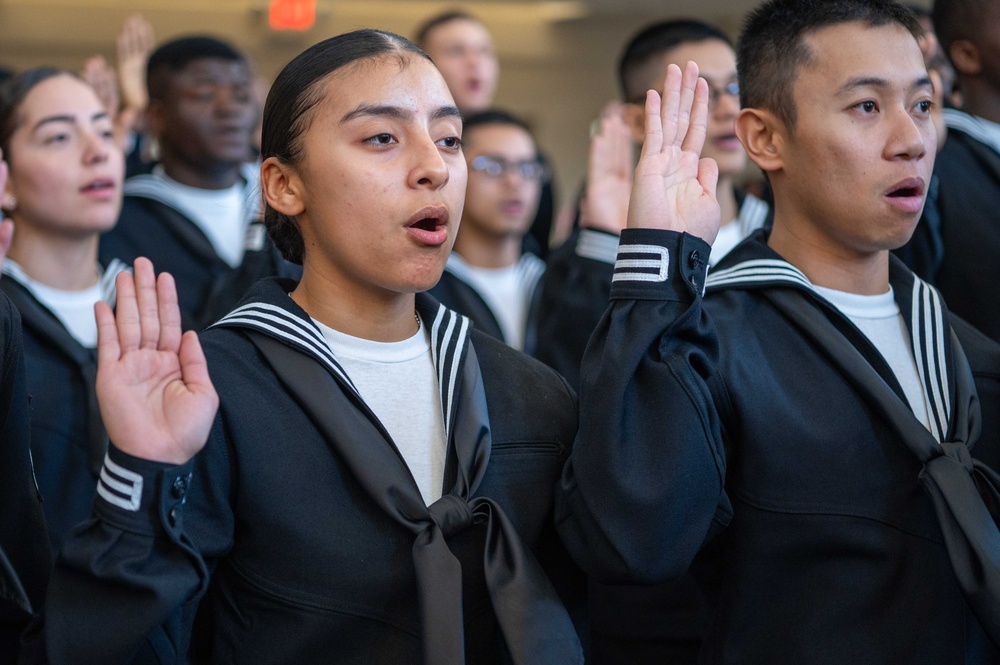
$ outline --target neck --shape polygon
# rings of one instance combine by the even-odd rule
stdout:
[[[161,164],[167,176],[179,183],[194,188],[209,190],[217,190],[226,189],[235,185],[239,178],[240,172],[240,164],[228,162],[224,163],[193,164],[174,155],[165,149],[162,155]]]
[[[20,265],[31,279],[49,287],[70,291],[78,291],[94,286],[100,278],[97,269],[99,235],[95,233],[80,237],[71,237],[47,235],[27,224],[15,222],[17,229],[8,252],[9,257]]]
[[[721,226],[725,226],[735,220],[739,211],[734,189],[733,180],[731,176],[720,176],[717,188],[717,196],[720,207],[720,212]]]
[[[840,291],[862,295],[881,295],[889,290],[888,274],[888,250],[857,253],[838,247],[827,238],[812,230],[812,227],[790,223],[776,214],[774,225],[767,244],[786,260],[804,273],[813,284]]]
[[[457,236],[453,251],[460,255],[469,265],[480,268],[493,269],[505,268],[516,264],[522,254],[522,237],[516,234],[498,235],[481,232],[472,225],[464,222],[460,225],[460,230]]]
[[[415,296],[411,293],[399,293],[373,289],[360,292],[356,287],[348,288],[341,282],[311,267],[307,262],[303,267],[303,276],[295,290],[290,294],[293,300],[312,317],[329,327],[351,336],[378,342],[397,342],[410,338],[419,327],[415,319]]]
[[[962,110],[967,113],[1000,124],[1000,90],[999,90],[980,79],[962,79],[962,93],[963,101]]]

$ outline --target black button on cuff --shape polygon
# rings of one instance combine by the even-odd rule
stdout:
[[[689,259],[689,265],[691,269],[698,269],[702,264],[702,260],[700,252],[697,249],[691,252]]]
[[[189,485],[189,481],[187,477],[181,476],[174,479],[171,489],[171,495],[176,499],[185,499]]]

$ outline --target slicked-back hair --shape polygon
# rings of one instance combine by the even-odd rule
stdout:
[[[434,16],[423,23],[419,28],[415,34],[414,42],[423,49],[426,49],[428,37],[433,30],[439,27],[454,21],[467,21],[483,25],[481,20],[461,10],[452,10]]]
[[[171,75],[181,71],[191,62],[204,59],[213,59],[246,63],[246,57],[231,45],[216,38],[208,36],[190,36],[172,40],[161,45],[150,55],[146,68],[148,93],[151,99],[164,99],[168,92],[168,80]]]
[[[716,26],[693,19],[680,19],[660,22],[646,27],[639,32],[628,42],[619,59],[618,68],[619,83],[623,100],[628,103],[637,103],[642,102],[648,89],[657,86],[659,82],[650,80],[646,71],[648,65],[662,57],[665,53],[684,43],[718,40],[733,48],[732,39],[721,29]]]
[[[8,164],[12,163],[11,138],[21,124],[20,110],[21,106],[28,94],[39,84],[49,79],[59,76],[69,76],[82,81],[78,75],[68,71],[52,67],[42,67],[24,71],[4,81],[0,88],[0,147]]]
[[[983,30],[1000,30],[997,19],[1000,13],[995,0],[935,0],[931,14],[934,29],[945,53],[950,55],[950,49],[953,42],[964,39],[977,41]],[[990,15],[991,11],[993,21],[986,20]]]
[[[793,88],[799,69],[813,61],[814,55],[804,41],[805,36],[824,28],[847,23],[864,23],[872,27],[895,24],[901,26],[916,38],[922,35],[923,31],[916,17],[905,7],[891,0],[769,0],[747,15],[737,48],[737,64],[742,107],[765,109],[776,115],[789,129],[794,129],[797,117]]]
[[[412,56],[432,61],[418,46],[401,36],[385,31],[365,29],[347,33],[324,40],[310,47],[287,64],[274,81],[264,105],[261,148],[261,161],[273,157],[284,164],[296,164],[301,161],[304,148],[302,136],[308,126],[310,111],[323,97],[324,90],[323,83],[329,75],[353,63],[395,56],[404,67]],[[285,259],[298,264],[302,263],[305,248],[300,229],[294,220],[270,207],[265,200],[264,224],[270,237]]]

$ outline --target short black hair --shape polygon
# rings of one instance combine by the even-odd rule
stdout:
[[[730,37],[719,27],[693,19],[678,19],[660,22],[646,27],[631,38],[619,59],[618,74],[622,97],[625,102],[641,102],[649,88],[658,82],[649,81],[649,75],[646,71],[647,65],[660,58],[663,54],[684,43],[718,40],[733,48],[733,43]]]
[[[747,15],[737,48],[737,62],[742,108],[763,108],[775,114],[790,129],[794,128],[797,116],[792,90],[799,68],[812,61],[814,55],[804,42],[804,36],[823,28],[846,23],[861,22],[873,27],[895,24],[901,26],[916,38],[924,34],[915,14],[894,0],[769,0]]]
[[[935,31],[945,53],[950,57],[950,47],[956,40],[969,39],[974,40],[981,35],[983,29],[994,30],[1000,29],[996,24],[989,25],[987,21],[984,25],[984,20],[988,11],[997,9],[995,0],[935,0],[932,10],[931,16]]]
[[[498,109],[489,109],[472,114],[463,119],[463,133],[467,133],[469,130],[488,125],[509,125],[518,127],[524,130],[530,135],[532,132],[529,126],[524,120],[509,112]]]
[[[150,55],[146,68],[147,88],[150,99],[163,99],[168,91],[167,77],[182,70],[191,62],[204,59],[212,59],[247,63],[246,57],[232,45],[210,36],[188,36],[169,41],[161,45]]]
[[[322,83],[334,72],[353,63],[385,57],[397,57],[401,65],[408,63],[411,56],[432,61],[423,50],[402,36],[381,30],[363,29],[332,37],[310,47],[290,61],[277,76],[269,92],[264,106],[261,145],[261,161],[273,157],[284,164],[295,164],[301,161],[304,149],[302,136],[308,125],[311,110],[323,97]],[[302,264],[305,251],[304,240],[296,221],[272,208],[265,201],[264,224],[270,238],[285,259],[297,264]]]
[[[460,20],[474,22],[483,25],[482,21],[468,13],[460,10],[451,10],[431,17],[420,26],[415,34],[414,42],[423,49],[426,49],[427,41],[430,33],[436,28],[451,22]]]

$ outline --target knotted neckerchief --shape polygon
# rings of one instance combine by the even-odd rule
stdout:
[[[484,385],[475,351],[468,342],[469,321],[424,297],[418,297],[418,309],[425,324],[431,320],[432,344],[445,414],[446,436],[457,460],[455,485],[437,501],[427,507],[406,464],[341,367],[320,332],[310,320],[278,306],[255,302],[238,308],[216,325],[241,327],[364,490],[388,516],[415,534],[412,555],[416,573],[425,663],[432,665],[458,665],[465,662],[461,564],[448,547],[447,538],[480,523],[485,527],[484,576],[498,623],[514,665],[583,663],[582,648],[568,614],[542,568],[527,548],[500,506],[490,498],[474,496],[489,464],[491,440]]]
[[[947,324],[947,315],[938,293],[915,276],[910,326],[918,372],[924,383],[932,426],[929,432],[908,406],[802,288],[815,294],[806,276],[785,261],[764,260],[747,262],[710,276],[708,288],[752,284],[783,283],[794,288],[767,288],[762,294],[841,368],[858,391],[899,435],[899,439],[923,465],[918,478],[930,498],[942,532],[951,564],[965,599],[994,644],[1000,647],[1000,531],[995,520],[1000,502],[1000,475],[969,454],[981,432],[980,404],[970,366],[954,331]],[[948,369],[955,383],[953,404],[949,403]],[[938,350],[934,353],[922,352],[927,346]]]

